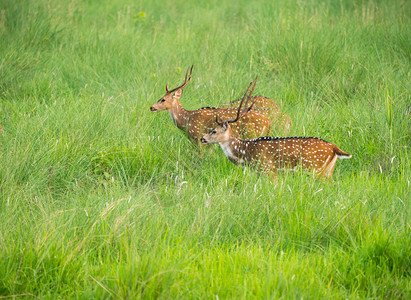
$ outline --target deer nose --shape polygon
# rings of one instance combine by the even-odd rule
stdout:
[[[203,136],[200,140],[202,143],[206,143],[206,141]]]
[[[156,111],[156,110],[152,105],[150,108],[151,111]]]

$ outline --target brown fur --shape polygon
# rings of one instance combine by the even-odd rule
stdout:
[[[254,104],[252,110],[266,116],[272,123],[272,130],[278,134],[285,135],[289,133],[291,129],[292,125],[292,121],[289,115],[286,114],[281,111],[279,105],[273,100],[263,96],[253,96],[249,99]],[[236,108],[240,105],[241,97],[228,103],[219,104],[219,108]]]
[[[237,137],[228,125],[226,130],[220,125],[202,138],[202,143],[219,143],[227,157],[234,163],[238,165],[247,165],[264,172],[276,172],[283,169],[288,170],[294,170],[300,166],[305,169],[314,170],[318,175],[326,177],[331,177],[337,160],[340,156],[350,159],[351,155],[341,150],[335,145],[317,138],[309,137],[298,137],[278,138],[264,137],[252,140],[243,140]]]
[[[195,141],[197,141],[206,133],[218,125],[217,119],[231,119],[237,114],[238,108],[203,108],[191,111],[184,108],[179,100],[183,92],[183,87],[185,87],[191,78],[191,72],[189,77],[187,71],[185,83],[181,86],[170,91],[168,89],[168,84],[166,88],[166,94],[151,107],[151,111],[161,111],[165,110],[169,111],[171,117],[179,129],[186,131],[189,137]],[[271,126],[270,120],[264,115],[256,111],[250,111],[246,116],[233,125],[233,129],[236,134],[246,139],[268,134]]]
[[[262,137],[251,140],[244,140],[236,136],[230,125],[234,124],[250,113],[251,106],[244,110],[244,114],[240,114],[241,107],[250,89],[250,85],[239,106],[236,118],[221,123],[201,138],[201,142],[206,143],[219,143],[227,158],[236,165],[245,166],[250,166],[267,173],[275,173],[281,169],[289,169],[294,170],[299,166],[308,169],[314,170],[318,175],[326,177],[331,177],[338,158],[351,158],[350,154],[344,152],[335,145],[318,138],[310,137],[287,137],[283,138],[269,137]],[[254,88],[249,93],[245,107],[250,98]]]

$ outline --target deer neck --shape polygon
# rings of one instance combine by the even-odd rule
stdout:
[[[189,111],[185,109],[184,108],[179,101],[180,100],[174,100],[173,106],[172,107],[169,111],[171,118],[178,128],[183,130],[185,129],[189,119]]]
[[[228,136],[221,141],[219,143],[224,153],[229,160],[234,163],[238,165],[243,165],[245,161],[245,154],[246,146],[243,140],[242,140],[234,135],[231,128],[227,129],[230,131],[227,135]]]

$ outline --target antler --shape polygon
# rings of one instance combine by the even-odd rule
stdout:
[[[191,69],[189,67],[187,70],[185,78],[185,82],[180,86],[171,90],[168,90],[168,85],[169,85],[167,82],[166,89],[167,93],[171,93],[181,88],[183,88],[187,85],[191,78],[193,66],[192,64]],[[190,74],[188,74],[188,73],[190,69]]]
[[[251,96],[254,90],[258,76],[256,76],[255,80],[252,82],[250,84],[247,89],[247,90],[242,99],[240,103],[240,105],[238,109],[236,118],[226,121],[228,123],[232,123],[236,122],[246,114],[250,111],[254,104],[253,102],[247,109],[247,106],[248,102],[251,98]],[[241,114],[240,115],[242,105],[246,97],[247,96],[247,100],[245,104],[245,108]],[[253,85],[252,89],[250,91],[250,87]]]

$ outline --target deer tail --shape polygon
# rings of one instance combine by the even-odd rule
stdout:
[[[341,150],[338,146],[334,145],[333,144],[333,149],[335,154],[337,155],[339,159],[348,159],[352,157],[352,155]]]

